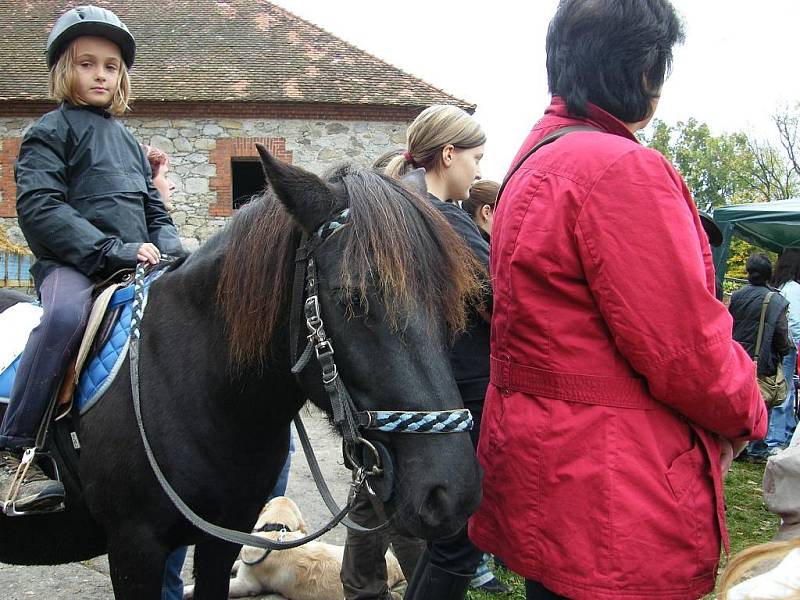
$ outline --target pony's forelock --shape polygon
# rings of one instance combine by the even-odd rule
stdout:
[[[327,180],[343,187],[349,200],[348,226],[338,232],[343,244],[339,286],[349,291],[347,296],[368,311],[370,289],[384,305],[389,323],[395,331],[402,331],[411,315],[420,312],[431,326],[444,319],[449,330],[454,333],[463,330],[466,324],[466,308],[480,297],[481,265],[451,227],[427,199],[418,197],[393,180],[372,170],[354,170],[343,168],[332,173]],[[219,283],[217,295],[229,342],[232,369],[238,373],[249,367],[263,368],[269,357],[269,350],[278,325],[287,313],[292,284],[294,250],[298,245],[301,233],[299,227],[279,201],[269,192],[244,207],[231,223],[230,239]]]

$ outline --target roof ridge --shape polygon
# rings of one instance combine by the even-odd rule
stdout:
[[[465,99],[457,97],[443,89],[436,86],[422,78],[367,51],[359,47],[330,31],[324,27],[296,14],[295,13],[273,1],[265,0],[264,4],[269,4],[286,15],[320,31],[343,43],[352,49],[365,55],[391,68],[396,70],[434,90],[443,94],[460,104],[470,106],[472,113],[477,108],[476,104]]]

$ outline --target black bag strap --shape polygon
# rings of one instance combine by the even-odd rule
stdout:
[[[553,142],[562,137],[572,132],[583,131],[588,131],[603,132],[598,128],[586,125],[577,125],[575,126],[569,126],[561,128],[546,136],[524,154],[508,173],[504,179],[498,192],[496,204],[499,204],[500,199],[507,184],[510,179],[516,172],[527,160],[530,156],[542,147]]]
[[[771,291],[766,294],[762,303],[758,330],[757,333],[757,337],[753,360],[754,360],[757,365],[760,354],[765,323],[765,319],[768,306],[772,297],[776,292]]]

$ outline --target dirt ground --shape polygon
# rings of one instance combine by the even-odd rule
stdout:
[[[79,598],[83,600],[110,600],[114,598],[108,571],[107,557],[103,556],[87,562],[56,566],[30,567],[13,566],[0,564],[0,600],[28,600],[32,599],[57,600],[64,598]],[[334,434],[324,416],[316,409],[306,407],[300,411],[316,454],[334,496],[342,505],[346,500],[350,479],[349,471],[342,466],[340,439]],[[329,520],[329,513],[317,491],[309,470],[299,440],[295,439],[297,450],[293,457],[287,493],[300,506],[310,530],[316,530]],[[344,544],[345,528],[340,525],[320,539],[329,543]],[[191,584],[191,550],[183,569],[184,581]]]

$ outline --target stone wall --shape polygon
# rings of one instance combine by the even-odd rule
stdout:
[[[230,211],[226,202],[220,210],[218,195],[214,190],[219,184],[217,163],[221,160],[217,148],[219,139],[234,138],[238,144],[222,144],[225,148],[249,145],[249,138],[268,139],[285,148],[284,158],[289,157],[293,163],[317,173],[344,162],[366,166],[386,151],[404,146],[406,123],[344,120],[340,121],[320,121],[281,119],[185,118],[176,119],[128,117],[123,120],[139,141],[163,149],[171,158],[169,178],[177,185],[172,199],[176,209],[172,216],[188,249],[194,249],[225,225]],[[25,243],[12,211],[14,199],[6,197],[13,181],[13,160],[0,160],[0,228],[13,243]],[[32,119],[27,118],[0,118],[0,142],[11,149]]]

